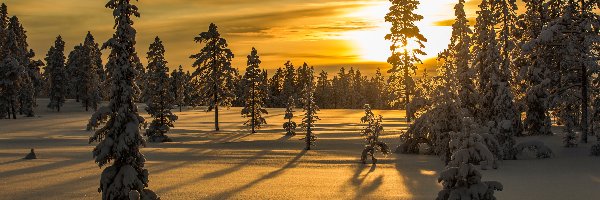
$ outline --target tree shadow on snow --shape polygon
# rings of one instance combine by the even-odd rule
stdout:
[[[303,150],[291,160],[279,169],[271,172],[255,180],[240,187],[229,190],[216,195],[215,197],[219,199],[229,199],[234,195],[247,189],[266,180],[268,180],[274,178],[278,176],[287,170],[287,169],[295,167],[298,163],[298,161],[308,152],[305,150]]]

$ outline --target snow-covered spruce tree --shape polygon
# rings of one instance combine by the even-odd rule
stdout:
[[[41,88],[43,84],[40,69],[44,64],[41,60],[32,60],[35,56],[34,51],[30,49],[27,55],[27,60],[25,60],[27,64],[26,69],[26,77],[23,78],[27,80],[27,83],[24,85],[20,95],[20,102],[21,112],[27,117],[32,117],[35,115],[34,111],[34,107],[37,107],[36,99],[41,92]]]
[[[310,150],[312,145],[313,147],[317,138],[313,131],[313,127],[315,127],[315,122],[321,119],[317,115],[317,111],[319,111],[319,108],[315,102],[314,91],[315,90],[314,83],[314,73],[311,67],[307,78],[309,79],[306,84],[302,93],[303,97],[300,99],[303,104],[304,117],[303,117],[301,126],[306,133],[306,136],[299,140],[305,140],[306,145],[305,150]]]
[[[411,91],[414,87],[414,83],[412,76],[418,67],[414,64],[422,61],[417,57],[426,53],[421,49],[425,47],[423,43],[428,40],[420,33],[419,27],[415,25],[415,21],[420,21],[423,17],[413,12],[419,4],[419,0],[390,0],[392,5],[385,17],[385,21],[391,23],[390,33],[385,36],[385,40],[389,40],[393,43],[390,48],[393,54],[388,58],[387,62],[391,64],[392,68],[387,72],[391,74],[389,82],[394,84],[394,94],[397,99],[404,98],[403,105],[407,105],[410,101]],[[407,121],[411,121],[411,117],[407,114]]]
[[[276,69],[276,70],[272,77],[268,80],[269,86],[268,88],[270,97],[268,103],[267,102],[267,107],[276,108],[285,106],[285,99],[280,99],[283,86],[284,73],[282,68],[280,67]]]
[[[471,56],[470,52],[472,31],[469,26],[469,22],[466,17],[464,9],[464,0],[460,0],[454,7],[455,11],[456,20],[452,27],[452,35],[448,48],[439,55],[439,58],[444,60],[448,71],[450,72],[449,76],[455,76],[452,81],[456,81],[456,86],[458,91],[457,98],[460,99],[460,106],[468,111],[467,116],[474,116],[478,111],[476,106],[479,98],[473,81],[475,77],[475,70],[470,65]]]
[[[449,148],[452,155],[450,159],[447,163],[448,166],[456,167],[460,165],[460,163],[468,163],[481,166],[481,169],[485,170],[490,168],[497,169],[497,159],[503,157],[503,155],[498,142],[494,136],[488,133],[482,133],[480,128],[471,117],[462,118],[462,130],[459,132],[450,132]]]
[[[185,88],[187,83],[186,79],[185,74],[183,71],[183,67],[180,65],[178,69],[179,70],[173,70],[171,74],[170,91],[170,93],[175,103],[179,108],[180,113],[182,111],[182,107],[185,106]]]
[[[65,42],[63,41],[61,36],[58,36],[53,47],[49,49],[46,60],[47,65],[46,69],[49,70],[49,76],[50,74],[49,83],[49,99],[50,101],[47,107],[51,109],[55,109],[59,112],[65,101],[67,91],[68,81],[65,71],[65,59],[64,52]]]
[[[497,200],[494,196],[494,191],[503,191],[503,186],[500,182],[494,181],[482,181],[482,174],[477,170],[475,166],[469,163],[461,163],[457,166],[450,166],[440,173],[437,181],[443,184],[443,189],[438,194],[436,200],[469,200],[473,199],[488,200]]]
[[[198,77],[200,82],[200,99],[207,107],[207,111],[215,110],[215,130],[219,132],[218,110],[220,106],[229,107],[235,98],[234,91],[235,87],[233,80],[236,72],[231,65],[231,61],[234,56],[229,48],[226,40],[219,33],[215,24],[211,23],[207,32],[203,32],[198,36],[194,38],[197,43],[205,43],[205,45],[198,54],[195,54],[189,57],[196,60],[193,64],[196,69],[191,77]]]
[[[147,54],[148,64],[146,77],[148,78],[146,86],[152,90],[146,90],[146,111],[153,119],[148,128],[145,134],[150,142],[170,142],[171,140],[166,134],[172,126],[174,127],[173,122],[179,118],[172,113],[174,98],[169,94],[170,90],[170,80],[168,74],[167,62],[164,57],[165,49],[160,39],[157,36],[154,41],[150,46]]]
[[[373,164],[376,164],[377,160],[375,157],[375,153],[379,151],[384,155],[388,155],[390,153],[390,149],[387,144],[379,140],[379,138],[383,131],[382,119],[382,115],[376,116],[374,115],[369,104],[365,104],[364,107],[365,112],[365,116],[361,117],[361,123],[366,123],[367,126],[361,130],[361,134],[365,139],[366,143],[361,155],[361,163],[366,164],[368,158],[370,155]]]
[[[521,34],[520,41],[518,45],[521,52],[515,60],[516,65],[520,65],[520,70],[518,79],[522,79],[526,82],[527,88],[525,91],[524,101],[526,108],[526,118],[524,122],[524,130],[530,135],[553,135],[550,129],[551,125],[550,116],[548,115],[549,105],[549,97],[548,90],[551,84],[550,73],[548,58],[550,49],[544,49],[540,48],[532,49],[526,49],[527,42],[538,37],[545,23],[549,19],[547,7],[542,0],[526,0],[526,12],[520,16],[519,27],[523,33]]]
[[[294,114],[295,102],[293,97],[290,97],[288,100],[286,110],[284,115],[284,119],[288,121],[283,124],[283,127],[286,132],[286,136],[290,136],[291,137],[296,135],[295,128],[296,130],[297,124],[293,121]]]
[[[98,45],[94,40],[93,35],[88,31],[84,42],[79,51],[78,67],[76,68],[77,74],[76,72],[77,77],[74,77],[75,82],[78,86],[75,91],[77,96],[86,110],[90,107],[96,111],[101,101],[101,85],[100,74],[97,72],[102,69],[101,59],[97,59],[100,55],[96,49]]]
[[[479,90],[482,97],[479,106],[481,111],[477,121],[481,124],[487,124],[491,121],[496,131],[491,134],[496,136],[502,148],[504,159],[513,159],[514,152],[509,152],[513,149],[515,142],[513,137],[521,134],[520,115],[515,108],[513,100],[514,98],[509,83],[509,78],[508,69],[504,69],[502,62],[500,50],[496,42],[494,26],[492,18],[493,16],[489,6],[489,2],[485,0],[480,5],[481,11],[479,11],[475,28],[474,55],[476,55],[473,62],[477,69],[480,77],[479,86]]]
[[[250,55],[247,56],[247,68],[242,80],[245,84],[244,95],[243,94],[244,102],[244,106],[241,112],[242,116],[246,118],[251,118],[243,124],[251,127],[252,133],[256,133],[256,129],[260,129],[262,124],[266,124],[266,121],[262,114],[269,114],[265,108],[264,102],[268,94],[266,86],[263,82],[264,82],[264,78],[259,67],[261,62],[256,49],[252,48]]]
[[[297,92],[301,92],[300,91],[296,91],[296,74],[295,69],[293,65],[290,61],[287,61],[284,65],[284,76],[282,86],[282,90],[279,99],[288,99],[291,97],[297,98]]]
[[[67,93],[66,98],[74,98],[78,103],[80,99],[77,92],[82,86],[78,83],[81,81],[80,77],[82,77],[81,62],[83,56],[81,54],[82,44],[78,44],[80,45],[75,46],[71,52],[69,52],[65,65],[65,73],[68,81],[66,89]]]
[[[146,144],[139,130],[145,119],[139,115],[134,101],[136,93],[135,81],[137,76],[135,52],[135,31],[131,17],[139,17],[137,7],[131,4],[129,0],[110,0],[105,6],[114,10],[113,14],[115,21],[115,34],[103,45],[103,49],[110,48],[107,66],[111,84],[111,93],[109,105],[100,108],[91,118],[88,125],[88,129],[96,128],[105,123],[104,127],[96,130],[89,142],[99,142],[93,151],[95,162],[102,167],[112,162],[112,165],[104,169],[101,176],[98,191],[102,193],[102,199],[106,200],[121,199],[127,199],[132,196],[143,200],[160,199],[155,193],[148,189],[149,173],[144,167],[146,159],[139,149]]]
[[[581,142],[586,143],[589,129],[588,124],[590,90],[590,80],[599,69],[597,50],[594,51],[600,40],[600,34],[597,33],[600,27],[598,14],[592,11],[598,4],[589,4],[581,0],[581,5],[572,1],[568,1],[564,7],[563,15],[553,20],[543,28],[538,38],[530,41],[526,46],[530,49],[555,49],[554,53],[556,69],[558,78],[553,79],[551,91],[552,105],[557,111],[560,121],[570,126],[565,126],[567,134],[567,138],[565,138],[566,146],[573,146],[566,141],[572,141],[573,134],[569,127],[574,127],[579,126],[582,132],[581,137]]]
[[[331,100],[333,96],[331,94],[331,84],[329,80],[328,79],[328,73],[322,70],[319,74],[319,76],[317,79],[317,83],[315,92],[316,100],[320,108],[331,108]]]
[[[433,79],[431,83],[423,82],[420,87],[416,90],[422,97],[413,99],[411,106],[411,113],[418,113],[419,117],[410,126],[406,133],[401,136],[401,144],[396,151],[400,153],[419,153],[419,143],[426,143],[430,146],[428,154],[433,154],[438,155],[447,163],[450,159],[451,151],[448,145],[450,138],[450,133],[461,132],[462,128],[462,123],[461,119],[473,113],[467,113],[472,110],[462,107],[459,95],[458,67],[462,68],[463,76],[468,76],[468,55],[468,43],[466,38],[467,34],[466,19],[464,19],[463,2],[460,0],[456,7],[457,20],[453,28],[453,34],[448,49],[439,54],[439,59],[444,61],[444,65],[438,69],[438,77]],[[427,81],[426,76],[422,80]],[[467,81],[464,85],[468,85]]]

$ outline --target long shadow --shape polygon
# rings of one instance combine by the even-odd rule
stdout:
[[[440,187],[437,183],[437,175],[435,174],[427,175],[422,173],[423,170],[429,171],[433,171],[437,172],[441,171],[443,164],[441,161],[436,160],[438,157],[430,156],[419,155],[405,154],[397,156],[407,156],[407,158],[397,158],[395,166],[400,177],[404,178],[403,182],[408,190],[412,194],[414,198],[426,199],[430,199],[435,198],[436,194],[429,194],[430,188],[435,188]],[[434,162],[437,161],[440,167],[439,169],[431,169],[429,162]],[[402,161],[409,161],[412,163],[405,165],[403,164]]]
[[[15,163],[17,163],[25,161],[25,159],[18,159],[16,160],[8,161],[0,163],[0,165],[7,165]]]
[[[367,178],[370,174],[371,173],[375,171],[377,165],[373,164],[367,173],[361,177],[361,173],[366,169],[367,169],[367,165],[361,164],[360,166],[356,168],[355,172],[349,181],[351,184],[354,191],[356,191],[355,198],[353,199],[361,199],[365,196],[371,193],[381,186],[383,182],[383,175],[378,176],[377,178],[368,185],[364,186],[364,183]]]
[[[274,178],[279,175],[283,173],[284,171],[288,169],[296,166],[301,157],[305,155],[307,151],[303,150],[285,165],[283,166],[279,169],[271,172],[249,183],[237,188],[227,191],[221,193],[216,195],[216,198],[221,199],[230,199],[232,195],[236,194],[266,180]]]
[[[87,162],[90,160],[82,159],[70,159],[72,160],[67,160],[45,164],[37,166],[12,170],[8,171],[0,172],[0,177],[5,178],[9,178],[15,176],[22,175],[30,173],[38,173],[36,172],[51,170],[59,168],[65,168],[72,165],[76,165],[82,163]],[[30,161],[35,163],[35,160]]]
[[[243,167],[246,166],[254,161],[255,161],[268,154],[272,150],[264,150],[251,157],[240,163],[228,168],[223,169],[213,172],[206,174],[200,177],[200,179],[208,179],[217,178],[234,172],[237,171]]]

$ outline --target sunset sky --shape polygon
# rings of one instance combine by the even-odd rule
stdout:
[[[182,64],[186,69],[192,69],[190,55],[198,52],[201,46],[193,41],[194,37],[207,29],[211,22],[216,22],[223,37],[227,39],[235,55],[234,66],[241,69],[245,68],[246,56],[253,46],[257,48],[263,62],[261,68],[272,69],[282,66],[286,60],[291,60],[296,66],[306,62],[320,69],[335,71],[341,66],[359,66],[363,72],[371,73],[375,67],[388,68],[385,61],[389,54],[389,43],[382,38],[389,30],[389,24],[383,20],[390,4],[388,0],[264,0],[260,1],[238,0],[142,0],[134,3],[139,7],[142,17],[134,19],[137,32],[137,51],[145,65],[148,46],[156,35],[163,40],[166,47],[166,57],[172,69]],[[99,43],[106,41],[114,31],[111,10],[103,7],[108,0],[4,0],[9,9],[9,15],[18,15],[28,32],[28,42],[39,58],[43,58],[57,35],[62,35],[67,45],[65,56],[76,45],[82,42],[87,31],[91,31]],[[426,18],[418,23],[422,32],[428,39],[425,59],[433,58],[446,47],[449,40],[454,12],[453,7],[457,0],[422,0],[418,12]],[[466,6],[468,17],[473,21],[479,0],[468,1]]]

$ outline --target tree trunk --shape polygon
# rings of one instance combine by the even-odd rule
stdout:
[[[305,139],[306,145],[306,150],[310,150],[311,143],[310,139],[311,141],[310,135],[311,137],[311,127],[312,121],[311,106],[310,102],[308,102],[307,109],[308,114],[307,119],[307,124],[306,141]]]
[[[11,101],[10,107],[11,105],[12,113],[11,111],[13,119],[16,119],[16,114],[15,105],[14,101]]]
[[[251,123],[252,133],[256,133],[255,130],[255,95],[254,91],[255,89],[255,85],[256,84],[252,83],[252,87],[251,91],[252,97],[251,102],[252,106],[251,121],[252,119]]]
[[[215,130],[218,131],[219,131],[219,119],[218,114],[219,116],[218,103],[218,96],[216,88],[217,88],[217,85],[213,86],[215,87],[214,102],[215,106],[214,110],[215,108]]]
[[[582,66],[582,73],[581,71],[582,79],[582,88],[581,92],[582,100],[582,113],[581,122],[582,129],[581,142],[583,143],[587,143],[588,141],[587,137],[588,135],[588,84],[587,69],[583,63]]]

